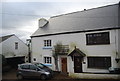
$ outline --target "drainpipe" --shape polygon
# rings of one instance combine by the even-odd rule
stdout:
[[[27,39],[28,43],[28,60],[30,64],[31,62],[31,50],[30,48],[31,44],[30,46],[31,42],[31,39]]]
[[[117,41],[118,40],[119,43],[119,39],[116,38],[118,37],[117,33],[118,34],[117,32],[119,31],[115,30],[115,45],[116,55],[115,59],[118,64],[120,60],[119,52],[118,47],[119,49]],[[118,21],[117,26],[120,27],[120,1],[118,4]],[[117,67],[119,67],[118,65]]]
[[[117,39],[118,35],[117,34],[117,30],[115,30],[115,55],[116,53],[115,60],[117,64],[118,64],[120,60],[118,50],[118,46]],[[117,65],[116,67],[118,67]]]

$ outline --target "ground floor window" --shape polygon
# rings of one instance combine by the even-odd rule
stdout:
[[[108,69],[110,66],[111,68],[111,57],[87,57],[88,64],[88,68],[95,68]]]
[[[44,63],[52,64],[50,63],[52,63],[51,59],[52,61],[51,57],[44,57]]]

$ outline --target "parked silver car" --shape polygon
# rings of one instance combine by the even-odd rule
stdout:
[[[52,78],[53,74],[53,71],[51,69],[44,65],[40,63],[23,63],[25,64],[20,64],[18,65],[17,76],[18,79],[29,78],[33,78],[31,77],[35,78],[39,78],[43,80],[47,79]]]

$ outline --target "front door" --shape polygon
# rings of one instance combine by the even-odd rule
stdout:
[[[78,56],[74,56],[74,72],[77,73],[81,73],[82,71],[82,57]]]
[[[66,73],[67,71],[67,58],[61,58],[61,66],[62,72]]]

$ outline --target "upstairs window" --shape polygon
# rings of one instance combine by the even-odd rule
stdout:
[[[51,40],[44,40],[44,47],[51,47]]]
[[[15,49],[18,49],[18,42],[15,42]]]
[[[51,64],[52,63],[51,59],[52,61],[51,57],[44,57],[44,63]]]
[[[110,44],[109,32],[102,32],[100,33],[96,33],[86,34],[86,44],[89,45],[97,45],[106,44]]]

